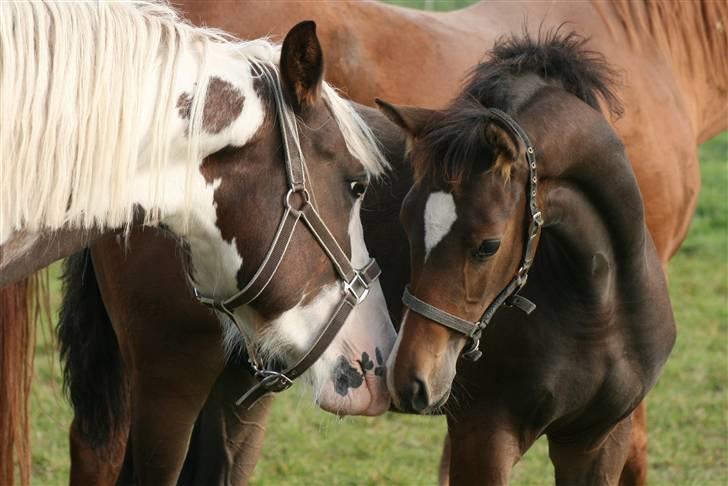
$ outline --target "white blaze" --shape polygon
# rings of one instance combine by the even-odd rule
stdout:
[[[455,203],[452,194],[440,191],[431,193],[426,204],[424,214],[425,259],[427,259],[431,251],[449,232],[457,218]]]

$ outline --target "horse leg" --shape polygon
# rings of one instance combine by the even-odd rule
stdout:
[[[557,486],[562,486],[581,484],[612,486],[617,485],[628,454],[630,450],[631,434],[631,416],[624,419],[616,425],[595,445],[594,440],[586,443],[560,442],[549,436],[549,454],[555,469],[555,482]]]
[[[632,440],[630,452],[620,478],[620,486],[643,486],[646,482],[648,468],[647,453],[648,444],[647,427],[647,412],[646,402],[644,399],[632,414]]]
[[[199,335],[189,334],[185,336],[175,335],[171,345],[169,338],[149,337],[149,342],[167,343],[167,349],[148,349],[136,342],[135,347],[137,352],[132,380],[132,422],[131,435],[133,447],[133,461],[136,475],[140,484],[171,485],[176,483],[184,461],[195,421],[223,367],[223,355],[218,334],[217,339],[204,339]],[[148,327],[160,326],[159,322],[149,321]]]
[[[439,486],[449,486],[449,477],[450,465],[451,447],[450,436],[447,432],[444,440],[443,449],[439,466],[438,477],[438,482]]]
[[[448,417],[450,453],[449,485],[467,485],[478,484],[491,486],[508,484],[512,468],[532,442],[524,446],[520,443],[517,428],[512,425],[512,421],[498,413],[470,413],[466,416]]]
[[[137,483],[159,485],[176,484],[186,453],[194,423],[224,365],[221,326],[212,313],[189,297],[185,276],[177,258],[175,242],[152,233],[134,229],[129,236],[127,245],[136,249],[130,253],[112,237],[101,238],[91,250],[93,265],[105,307],[114,329],[123,358],[131,392],[131,458]]]
[[[254,378],[245,366],[238,361],[231,361],[226,366],[209,397],[197,421],[186,463],[179,484],[220,485],[245,485],[249,482],[261,451],[268,417],[272,403],[272,397],[264,397],[248,410],[235,405],[235,401],[254,384]]]
[[[111,486],[115,485],[124,461],[127,437],[129,432],[129,420],[127,415],[124,419],[124,423],[119,425],[116,436],[111,438],[105,446],[105,450],[101,452],[88,441],[80,431],[77,419],[73,420],[70,428],[69,441],[71,460],[70,485],[84,486],[86,485]]]

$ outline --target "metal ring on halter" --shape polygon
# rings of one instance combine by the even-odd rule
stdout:
[[[369,292],[370,288],[364,279],[359,271],[356,271],[355,275],[350,282],[344,281],[343,285],[345,292],[349,292],[356,300],[357,305],[358,304],[365,300]],[[358,282],[363,290],[358,294],[356,289],[354,286]]]
[[[296,189],[292,188],[288,190],[288,191],[284,197],[284,206],[288,209],[295,211],[300,211],[300,208],[295,208],[291,205],[290,196],[295,193],[301,194],[303,198],[303,205],[302,203],[301,208],[310,202],[310,197],[309,193],[306,188],[296,190]]]

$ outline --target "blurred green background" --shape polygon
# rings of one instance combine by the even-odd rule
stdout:
[[[728,201],[728,131],[700,147],[703,186],[697,212],[688,238],[669,266],[670,289],[678,324],[678,340],[661,380],[649,396],[650,470],[649,482],[654,485],[726,484],[728,476],[728,442],[726,384],[728,380]],[[315,408],[311,403],[310,392],[302,387],[295,387],[277,398],[269,423],[263,453],[255,474],[254,483],[262,485],[299,484],[436,484],[438,463],[446,426],[443,418],[389,414],[375,419],[350,417],[340,420]],[[46,328],[39,329],[32,401],[33,485],[60,485],[68,483],[69,463],[67,432],[71,417],[70,409],[62,394],[57,351]],[[545,440],[540,440],[515,468],[512,484],[553,484],[553,470],[548,460]],[[410,7],[442,10],[462,7],[474,2],[469,0],[401,0],[391,2]],[[53,306],[60,300],[57,284],[54,280]]]

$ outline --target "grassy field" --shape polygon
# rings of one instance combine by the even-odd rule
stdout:
[[[728,131],[701,147],[701,167],[703,183],[699,207],[688,238],[670,266],[670,289],[679,328],[678,341],[661,380],[649,398],[650,454],[650,483],[654,485],[701,485],[724,484],[728,481],[728,397],[725,390],[728,379],[728,203]],[[339,420],[312,407],[306,391],[297,387],[277,398],[271,418],[263,454],[253,481],[261,485],[300,484],[388,484],[415,485],[436,483],[437,468],[445,427],[444,419],[390,414],[375,419],[351,418]],[[67,485],[69,465],[67,439],[70,411],[61,391],[57,353],[46,329],[39,329],[32,403],[33,427],[33,485]],[[553,484],[552,473],[543,439],[537,443],[515,470],[513,484]],[[469,0],[433,0],[430,4],[433,9],[457,8],[473,2]],[[411,7],[423,6],[423,0],[401,0],[392,2]],[[55,281],[54,304],[59,298]]]

